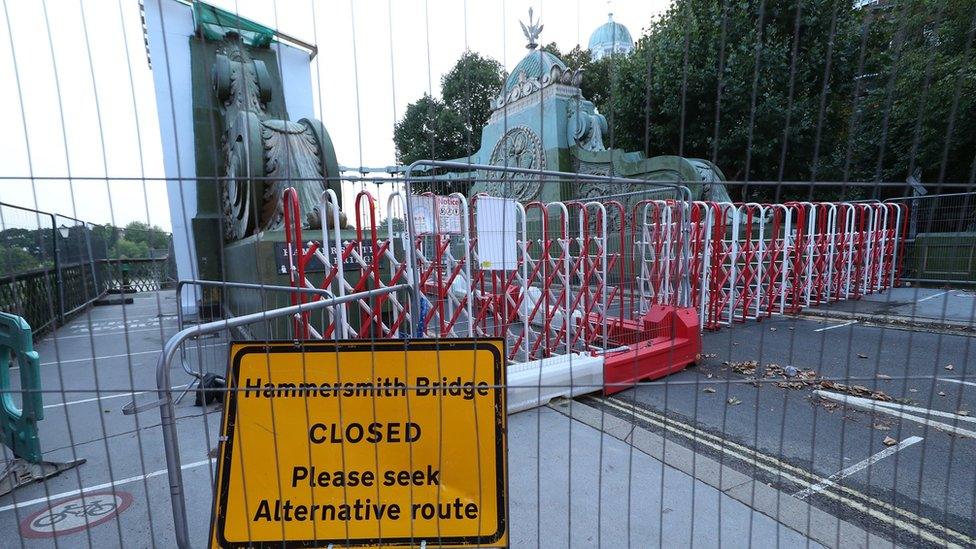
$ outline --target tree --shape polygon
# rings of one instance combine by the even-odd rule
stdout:
[[[844,145],[860,35],[860,16],[848,0],[807,0],[799,4],[794,0],[745,0],[734,4],[704,0],[677,0],[660,20],[652,24],[630,55],[614,59],[611,99],[602,103],[618,147],[642,150],[649,155],[670,154],[713,159],[731,180],[806,180],[837,176],[837,159],[829,153]],[[746,200],[787,198],[760,194],[758,187],[743,187],[735,198]]]
[[[426,94],[419,101],[409,104],[403,117],[394,127],[394,139],[397,149],[397,159],[400,164],[407,165],[419,159],[451,159],[464,156],[465,146],[465,130],[464,123],[460,116],[441,101]]]
[[[441,78],[441,95],[446,106],[463,120],[466,157],[479,150],[481,139],[481,129],[487,122],[491,114],[490,102],[500,93],[505,77],[503,66],[496,60],[468,51],[461,56],[455,66]]]
[[[111,255],[113,259],[139,259],[149,257],[149,246],[144,242],[134,242],[125,238],[118,240],[111,251]]]
[[[25,249],[11,246],[0,246],[0,277],[4,277],[13,275],[17,275],[43,266],[42,262]]]
[[[415,102],[409,104],[401,120],[395,124],[394,135],[398,163],[405,165],[421,159],[449,160],[467,157],[479,150],[481,141],[481,129],[487,122],[491,112],[490,102],[501,90],[505,76],[503,68],[496,60],[471,52],[465,52],[454,66],[441,80],[441,100],[426,94]],[[464,191],[464,184],[450,183],[438,186],[438,192]]]
[[[972,62],[976,24],[976,5],[970,0],[906,0],[894,3],[887,11],[879,11],[871,26],[871,42],[875,52],[865,73],[872,76],[865,79],[856,106],[853,123],[858,129],[851,147],[850,173],[852,178],[870,181],[903,181],[918,168],[923,182],[954,182],[973,183],[976,145],[976,63]]]
[[[132,221],[124,227],[124,231],[125,239],[135,243],[145,243],[148,249],[166,249],[168,246],[170,235],[157,226],[150,226],[149,224],[137,221]]]

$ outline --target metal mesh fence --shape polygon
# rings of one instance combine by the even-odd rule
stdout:
[[[724,547],[976,547],[976,377],[974,371],[976,248],[973,60],[976,8],[970,1],[676,0],[652,14],[643,3],[625,3],[575,49],[557,27],[579,25],[590,3],[538,2],[555,41],[547,45],[533,10],[522,24],[529,51],[511,54],[516,6],[503,3],[245,3],[150,0],[136,3],[4,3],[0,27],[0,79],[10,82],[8,108],[22,127],[0,179],[0,547]],[[384,101],[393,105],[383,134],[368,130]],[[369,168],[363,158],[390,158],[385,168]]]

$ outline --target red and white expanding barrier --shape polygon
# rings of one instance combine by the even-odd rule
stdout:
[[[798,311],[803,307],[879,291],[897,283],[906,215],[904,205],[876,203],[832,203],[742,204],[643,199],[628,210],[618,201],[519,202],[484,195],[412,196],[413,242],[406,229],[407,197],[397,192],[388,198],[386,221],[378,224],[376,200],[364,190],[355,199],[355,238],[343,238],[339,225],[337,201],[331,190],[323,193],[320,211],[332,218],[316,243],[303,240],[296,193],[285,193],[285,219],[291,282],[296,287],[329,289],[335,296],[405,283],[414,290],[337,306],[323,320],[295,317],[295,334],[302,338],[501,337],[507,341],[510,410],[530,408],[555,397],[595,391],[617,392],[643,379],[653,379],[684,368],[700,353],[700,329]],[[295,293],[294,302],[320,299],[317,295]]]

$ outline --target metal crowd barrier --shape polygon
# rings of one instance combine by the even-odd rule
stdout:
[[[176,415],[171,378],[170,364],[179,356],[181,347],[189,339],[203,335],[224,331],[268,320],[291,317],[329,308],[362,299],[381,296],[389,293],[407,289],[407,286],[393,286],[339,297],[298,304],[183,328],[167,340],[157,360],[156,367],[157,400],[134,409],[129,413],[135,413],[152,408],[159,408],[167,468],[167,472],[177,545],[182,548],[191,547],[187,519],[178,435],[176,428]],[[187,285],[200,281],[186,281]]]

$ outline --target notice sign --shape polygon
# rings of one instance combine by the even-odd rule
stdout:
[[[508,547],[505,373],[503,340],[446,339],[435,341],[379,341],[232,343],[227,378],[230,389],[225,402],[211,537],[211,547],[294,546],[420,546],[422,541],[431,547]]]
[[[414,228],[417,234],[460,234],[462,230],[462,205],[460,197],[448,196],[423,196],[416,196],[411,199],[413,208]]]

